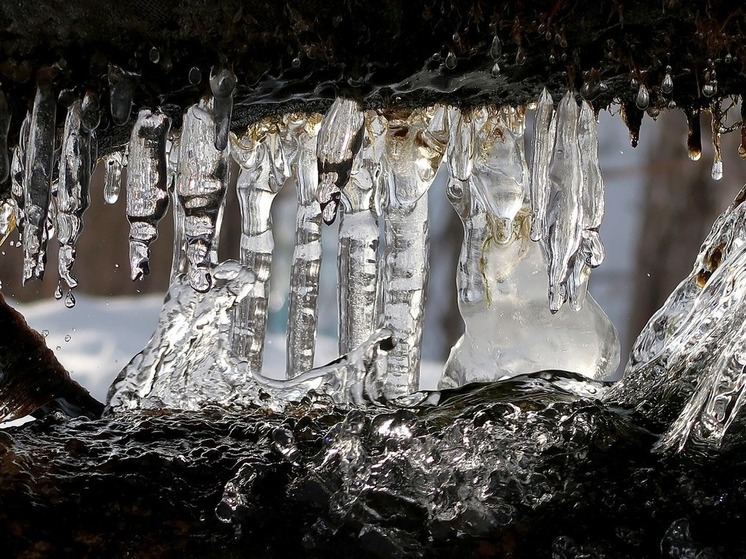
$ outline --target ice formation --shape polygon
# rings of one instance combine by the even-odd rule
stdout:
[[[619,343],[613,325],[592,297],[586,296],[585,304],[574,310],[566,308],[551,313],[546,303],[546,265],[541,246],[529,238],[529,214],[528,177],[523,148],[523,113],[509,108],[497,109],[480,108],[461,112],[456,119],[450,145],[457,145],[453,135],[460,136],[461,150],[449,150],[448,161],[451,179],[447,189],[448,198],[464,223],[464,240],[459,259],[457,278],[459,309],[465,324],[465,333],[451,351],[440,386],[444,388],[452,388],[472,382],[493,380],[498,377],[551,369],[574,371],[599,380],[614,371],[619,361]],[[564,180],[574,180],[580,172],[580,161],[574,161],[577,168],[575,176],[559,177],[555,188],[572,188]],[[542,96],[537,115],[537,127],[547,127],[538,117],[546,113],[546,92]],[[534,164],[533,177],[541,176],[542,170],[536,168],[549,158],[545,155]],[[574,211],[579,211],[582,200],[577,196],[568,202]],[[544,138],[537,133],[535,154],[544,148]],[[546,214],[553,220],[552,208]]]

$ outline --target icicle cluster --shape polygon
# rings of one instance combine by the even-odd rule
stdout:
[[[572,92],[568,91],[555,111],[551,97],[545,88],[539,100],[535,125],[534,163],[531,179],[532,226],[531,238],[542,243],[549,259],[549,304],[551,312],[557,312],[567,300],[575,310],[583,307],[590,269],[600,265],[604,257],[604,251],[598,233],[604,210],[603,199],[603,182],[598,164],[598,138],[594,111],[587,101],[583,101],[579,109]]]

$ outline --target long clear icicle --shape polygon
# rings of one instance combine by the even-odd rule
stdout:
[[[287,129],[286,144],[292,172],[296,184],[297,206],[294,250],[290,279],[286,359],[286,376],[290,378],[313,368],[318,316],[319,279],[322,259],[321,232],[321,210],[316,198],[318,183],[318,174],[316,152],[316,141],[322,116],[318,114],[292,114],[285,117]]]
[[[54,157],[56,122],[56,96],[50,84],[40,84],[37,89],[31,117],[26,155],[24,186],[24,200],[25,228],[23,238],[24,259],[23,276],[24,283],[33,278],[42,279],[46,265],[47,221],[51,199],[51,192]]]
[[[338,248],[338,307],[339,353],[343,355],[353,350],[367,340],[376,328],[379,267],[379,224],[374,202],[387,126],[386,118],[369,110],[366,116],[366,132],[361,153],[354,163],[349,184],[342,190]]]
[[[25,215],[24,211],[25,195],[26,167],[26,156],[31,118],[31,113],[27,112],[25,117],[20,126],[18,143],[14,149],[11,160],[11,194],[14,201],[15,225],[19,233],[19,242],[22,242],[23,234],[25,227]]]
[[[250,371],[257,373],[261,372],[267,320],[270,275],[274,245],[271,210],[274,198],[289,176],[289,170],[281,141],[279,123],[271,121],[262,121],[251,128],[241,139],[231,134],[231,151],[240,168],[236,186],[241,215],[240,262],[255,273],[255,281],[250,292],[235,308],[232,327],[233,346],[237,354],[248,361]]]
[[[535,242],[544,239],[546,228],[545,224],[549,191],[548,172],[556,130],[556,121],[552,118],[554,113],[554,101],[545,87],[538,101],[534,125],[534,141],[533,164],[530,185],[532,214],[530,238]]]
[[[127,180],[126,188],[127,198],[126,204],[130,230],[129,241],[131,278],[135,280],[140,279],[149,274],[150,244],[158,237],[157,225],[166,213],[169,201],[166,145],[170,127],[170,119],[161,113],[143,109],[139,113],[130,137]]]
[[[215,129],[212,114],[212,102],[204,99],[198,105],[194,105],[187,110],[183,122],[176,182],[177,199],[184,212],[184,235],[188,265],[188,276],[190,285],[198,292],[204,292],[210,289],[212,282],[211,269],[217,257],[215,247],[217,239],[216,235],[229,177],[229,155],[227,150],[216,150],[214,146]]]
[[[385,247],[383,282],[383,325],[395,333],[397,343],[389,355],[386,383],[384,393],[389,400],[416,392],[419,387],[420,358],[425,298],[429,274],[428,202],[426,194],[435,177],[446,146],[447,132],[440,127],[446,107],[437,106],[426,110],[415,110],[405,118],[390,118],[385,147],[385,166],[382,173],[385,195],[384,231]],[[428,129],[430,123],[438,123],[438,129]]]
[[[11,167],[8,149],[8,135],[10,123],[10,112],[4,92],[0,88],[0,246],[15,227],[15,205],[12,194],[12,181],[9,180],[11,172]]]
[[[598,142],[597,125],[594,111],[588,101],[583,101],[578,122],[578,143],[581,159],[582,181],[581,201],[582,207],[581,213],[582,217],[581,246],[575,256],[567,286],[569,302],[575,311],[583,307],[591,268],[599,266],[603,261],[605,254],[598,230],[604,216],[604,184],[598,161]]]
[[[558,106],[556,117],[557,121],[556,138],[548,173],[550,187],[546,227],[546,235],[549,258],[549,307],[552,312],[558,312],[567,297],[566,281],[571,260],[580,247],[582,233],[582,179],[581,158],[577,140],[579,111],[572,92],[568,91]]]
[[[357,102],[349,99],[337,98],[323,118],[317,139],[318,176],[319,180],[317,199],[320,205],[324,222],[330,224],[334,221],[342,190],[348,183],[354,159],[361,147],[363,136],[364,114]]]
[[[92,171],[95,163],[92,159],[92,130],[85,127],[97,125],[97,118],[90,118],[88,111],[98,112],[97,107],[93,106],[89,98],[85,102],[86,117],[84,120],[84,101],[76,100],[68,107],[64,128],[59,169],[59,183],[57,193],[57,236],[59,244],[58,271],[60,277],[70,289],[77,287],[77,280],[72,274],[72,269],[76,255],[76,244],[82,229],[82,217],[90,202],[89,189]]]

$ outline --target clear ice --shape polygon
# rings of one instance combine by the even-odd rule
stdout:
[[[188,281],[196,291],[204,292],[209,290],[212,284],[211,267],[217,262],[217,239],[229,175],[229,155],[227,150],[217,150],[214,145],[215,127],[212,111],[212,101],[203,99],[200,103],[189,108],[185,114],[180,141],[175,191],[182,210],[185,251],[188,264]]]
[[[609,401],[633,408],[645,415],[671,415],[664,410],[683,406],[683,410],[659,442],[658,449],[665,451],[690,447],[705,451],[719,448],[726,432],[743,405],[744,367],[746,361],[743,352],[746,335],[744,325],[746,318],[746,203],[746,187],[731,205],[715,222],[700,250],[691,273],[676,287],[662,307],[653,315],[635,342],[622,380],[611,388],[606,397]]]
[[[10,112],[4,92],[0,88],[0,246],[15,228],[15,204],[12,192],[12,180],[9,180],[12,174],[11,165],[8,148],[8,136],[10,124]]]
[[[94,157],[92,143],[96,141],[94,129],[97,124],[97,118],[89,116],[88,111],[99,112],[97,107],[88,94],[85,100],[76,99],[68,108],[64,128],[59,167],[59,182],[57,192],[57,236],[59,244],[58,271],[60,277],[70,289],[77,287],[77,279],[71,274],[76,254],[76,244],[82,229],[82,217],[90,202],[89,187],[92,173],[96,163]]]
[[[239,355],[246,359],[252,372],[261,372],[266,329],[270,274],[274,247],[271,208],[275,197],[286,181],[290,171],[281,139],[281,121],[269,119],[255,124],[242,136],[231,135],[231,152],[240,169],[236,185],[241,215],[240,262],[255,273],[256,277],[251,291],[237,306],[234,312],[233,334],[234,344]]]
[[[225,150],[228,146],[229,132],[233,106],[233,94],[237,84],[237,79],[233,71],[226,67],[221,66],[212,68],[210,78],[210,86],[213,97],[213,117],[215,121],[215,141],[214,145],[217,150]]]
[[[321,207],[322,217],[325,223],[330,224],[335,220],[341,192],[348,182],[354,160],[361,147],[363,138],[364,113],[355,101],[341,97],[336,99],[322,119],[317,141],[318,175],[319,184],[316,197]]]
[[[447,159],[451,177],[447,190],[449,200],[463,221],[464,235],[457,274],[457,288],[459,308],[465,325],[465,333],[452,349],[439,388],[454,388],[473,382],[484,382],[541,370],[559,370],[570,371],[601,380],[615,370],[619,359],[619,344],[614,326],[590,295],[583,308],[576,311],[564,308],[553,314],[546,304],[546,262],[541,244],[531,240],[529,235],[531,208],[529,201],[528,177],[523,148],[524,117],[522,112],[507,108],[480,108],[460,113],[452,130],[457,134],[469,136],[460,143],[480,148],[449,151]],[[534,165],[541,165],[542,159],[535,156]]]
[[[124,166],[125,156],[122,151],[114,151],[104,158],[104,184],[103,195],[105,203],[110,204],[114,204],[118,201],[121,189],[122,175],[122,171]]]
[[[339,353],[345,354],[364,342],[376,328],[378,319],[379,275],[381,271],[379,264],[379,223],[375,200],[380,178],[381,164],[387,124],[385,117],[369,110],[366,114],[365,134],[361,151],[354,163],[349,184],[342,190],[338,247],[338,271]]]
[[[25,117],[20,126],[18,143],[12,153],[10,173],[11,177],[11,194],[13,202],[13,208],[14,212],[5,235],[6,237],[11,231],[11,224],[14,223],[19,233],[19,241],[22,242],[25,219],[24,209],[25,197],[26,155],[28,147],[29,129],[31,118],[31,113],[27,112]]]
[[[30,279],[43,279],[46,260],[46,246],[48,238],[47,220],[52,201],[51,194],[55,157],[56,108],[57,102],[55,93],[50,84],[39,84],[32,109],[26,153],[25,172],[23,181],[24,201],[23,205],[24,219],[23,249],[24,253],[23,282],[25,283]]]
[[[109,64],[108,73],[107,75],[110,93],[110,110],[112,119],[116,125],[124,125],[130,118],[133,100],[138,84],[139,75],[133,72],[127,71],[116,65]]]
[[[409,113],[395,114],[388,117],[388,129],[385,136],[383,167],[381,172],[384,221],[384,249],[382,283],[382,325],[392,330],[396,336],[396,347],[389,353],[385,393],[390,400],[416,392],[419,387],[420,357],[425,300],[429,273],[428,205],[427,193],[437,173],[448,139],[447,121],[444,117],[447,107],[437,106],[428,109],[417,109]]]
[[[286,358],[286,377],[294,377],[313,367],[317,329],[319,285],[322,255],[321,236],[321,210],[316,198],[318,183],[318,173],[316,151],[316,141],[321,121],[321,114],[300,114],[294,113],[285,117],[286,132],[283,141],[296,187],[297,205],[294,252],[290,278]]]
[[[129,242],[131,278],[134,280],[141,279],[149,273],[149,246],[158,237],[157,225],[166,213],[169,201],[166,145],[171,123],[169,118],[161,113],[143,109],[139,113],[130,138],[126,189],[127,193],[126,211],[130,226]]]

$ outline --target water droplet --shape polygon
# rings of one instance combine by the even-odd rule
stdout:
[[[76,303],[75,297],[74,296],[72,292],[72,290],[69,290],[66,295],[64,303],[66,307],[70,309],[74,307]]]
[[[70,342],[71,338],[71,337],[69,334],[65,336],[64,339],[65,342]]]
[[[519,47],[516,54],[516,57],[515,61],[517,65],[522,65],[525,63],[527,56],[524,49],[521,47]]]
[[[199,84],[202,79],[202,73],[198,67],[194,66],[189,70],[188,77],[190,84],[195,85]]]
[[[727,54],[726,54],[724,58],[724,62],[727,64],[729,64],[732,62],[733,58],[733,56],[729,53]]]
[[[54,296],[56,300],[60,300],[61,299],[63,295],[61,283],[58,282],[54,294]]]
[[[160,53],[157,47],[153,46],[150,50],[148,56],[149,60],[154,64],[157,64],[160,60]]]
[[[672,92],[674,84],[673,85],[673,80],[672,76],[670,72],[670,67],[668,67],[665,75],[662,82],[661,87],[662,92],[666,94],[670,94]]]
[[[301,61],[299,57],[294,57],[291,63],[292,65],[292,67],[296,68],[300,67],[301,63]]]
[[[500,74],[501,70],[501,69],[498,63],[496,62],[495,62],[491,69],[491,71],[492,75],[496,76]]]
[[[490,55],[493,60],[497,60],[502,54],[502,43],[497,35],[495,35],[492,41],[490,48]]]
[[[638,89],[640,84],[639,81],[635,78],[631,78],[630,81],[630,89],[635,90],[637,90]]]
[[[44,338],[48,337],[49,334],[49,330],[45,330],[47,329],[41,331],[42,335]]]
[[[56,352],[57,351],[60,351],[61,349],[61,345],[60,347],[59,345],[55,347]]]
[[[670,100],[672,101],[669,101],[668,106],[669,109],[673,109],[676,108],[677,105],[675,101],[674,100]]]
[[[457,64],[457,58],[455,54],[451,51],[449,51],[446,57],[445,62],[445,67],[450,70],[452,70],[456,68]]]
[[[716,82],[718,81],[714,80],[702,86],[702,94],[706,97],[713,97],[717,92],[718,87]]]
[[[650,99],[649,98],[649,93],[647,88],[644,84],[640,84],[637,95],[636,100],[636,105],[640,110],[644,110],[648,107]]]
[[[722,179],[723,175],[723,164],[722,160],[716,158],[713,162],[711,170],[711,175],[712,179],[718,181]]]

